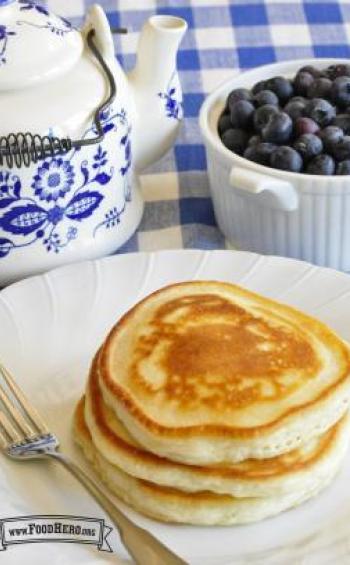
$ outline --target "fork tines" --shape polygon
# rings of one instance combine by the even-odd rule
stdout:
[[[24,394],[15,382],[9,372],[4,366],[0,364],[0,399],[1,403],[0,412],[0,436],[3,446],[13,443],[27,440],[50,432],[36,410],[30,403]],[[6,383],[6,388],[3,383]]]

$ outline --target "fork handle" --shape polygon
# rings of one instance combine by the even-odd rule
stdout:
[[[66,456],[58,452],[49,452],[44,455],[62,464],[87,490],[95,499],[108,515],[118,530],[122,541],[130,554],[138,565],[187,565],[186,562],[179,558],[164,545],[146,530],[131,522],[129,518],[117,508],[101,489],[94,480],[87,475],[78,465]]]

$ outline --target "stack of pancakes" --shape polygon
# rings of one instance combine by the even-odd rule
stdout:
[[[234,524],[259,520],[299,504],[318,493],[333,479],[345,454],[350,436],[350,421],[347,413],[350,397],[350,358],[348,346],[322,323],[296,310],[230,284],[215,282],[196,281],[169,286],[154,293],[135,306],[113,328],[92,362],[85,395],[78,404],[75,415],[75,438],[105,484],[124,501],[145,514],[164,521],[198,524]]]

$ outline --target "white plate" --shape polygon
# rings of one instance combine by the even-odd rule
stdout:
[[[295,260],[230,251],[166,251],[153,254],[137,254],[118,256],[61,268],[16,284],[0,292],[0,357],[14,374],[61,441],[62,449],[84,463],[72,442],[70,432],[73,409],[84,389],[87,369],[93,354],[114,322],[134,303],[152,291],[169,283],[193,279],[212,279],[236,282],[265,295],[279,299],[315,315],[339,332],[342,337],[350,340],[350,277],[342,273],[309,265]],[[350,456],[331,487],[318,497],[298,508],[258,524],[238,527],[200,528],[159,524],[126,509],[134,520],[146,527],[193,565],[236,565],[245,563],[278,564],[350,563],[346,542],[345,515],[350,509],[350,493],[348,478],[350,471]],[[0,475],[0,518],[34,514],[65,514],[104,517],[102,511],[65,472],[56,466],[37,462],[23,464],[10,461],[1,456]],[[73,544],[38,544],[10,547],[1,554],[1,563],[18,565],[24,562],[40,565],[76,564],[117,563],[116,554],[123,563],[126,556],[115,532],[110,538],[116,555],[107,555],[91,547]]]

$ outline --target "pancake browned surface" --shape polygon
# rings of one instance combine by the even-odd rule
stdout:
[[[347,409],[350,395],[350,364],[348,347],[327,326],[295,309],[268,299],[237,286],[218,282],[193,281],[164,288],[147,297],[126,314],[111,331],[101,350],[98,366],[100,384],[104,399],[132,436],[151,452],[182,463],[197,464],[235,463],[250,458],[270,458],[291,450],[325,432],[338,421]]]
[[[86,389],[85,410],[85,420],[95,447],[108,462],[119,467],[129,475],[161,485],[169,486],[185,491],[196,492],[205,490],[222,494],[228,494],[238,497],[267,497],[287,494],[291,492],[313,490],[316,481],[321,484],[329,475],[330,469],[334,464],[334,454],[343,453],[350,437],[349,425],[345,426],[342,419],[325,433],[310,440],[295,450],[273,458],[258,460],[250,459],[240,463],[225,466],[221,465],[210,467],[187,465],[171,461],[147,451],[131,436],[112,410],[106,404],[103,400],[98,381],[97,363],[97,354],[90,370],[89,382]]]
[[[227,495],[217,494],[207,491],[192,493],[157,485],[151,482],[132,477],[103,457],[93,443],[84,419],[84,403],[82,399],[76,409],[74,427],[74,437],[83,450],[85,455],[108,488],[128,504],[146,515],[163,521],[207,525],[223,525],[240,524],[260,520],[296,506],[317,494],[321,490],[328,485],[337,471],[345,452],[344,437],[344,432],[349,433],[349,418],[344,419],[332,442],[332,455],[329,459],[328,474],[321,477],[315,476],[313,486],[278,496],[262,498],[237,498]]]

